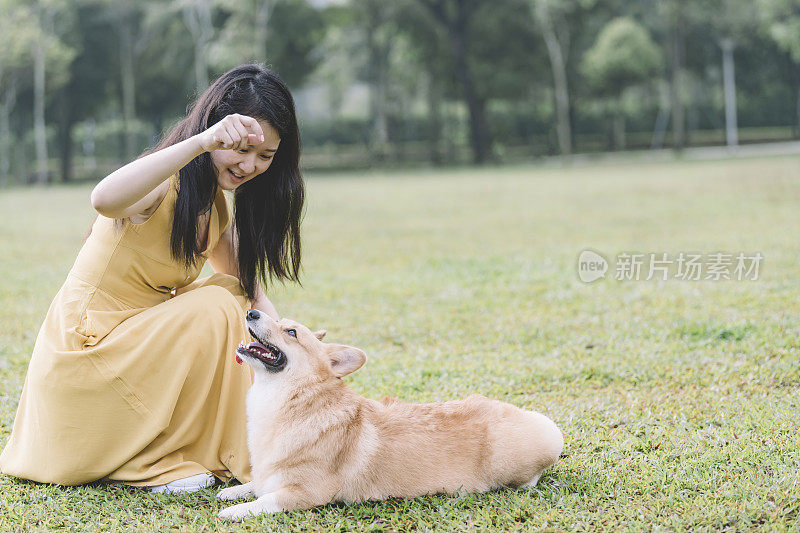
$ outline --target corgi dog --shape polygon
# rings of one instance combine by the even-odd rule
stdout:
[[[254,368],[254,382],[247,394],[247,437],[252,469],[252,481],[221,490],[216,497],[226,501],[255,497],[252,501],[224,508],[218,517],[237,521],[255,515],[310,508],[338,501],[355,502],[396,497],[410,498],[437,493],[483,492],[502,487],[534,487],[543,471],[555,463],[563,448],[563,435],[551,418],[475,394],[463,400],[413,405],[393,399],[380,402],[362,397],[349,388],[341,378],[362,367],[367,355],[356,347],[322,342],[325,330],[315,332],[288,318],[277,322],[264,313],[250,309],[245,317],[254,342],[237,347],[236,358]]]

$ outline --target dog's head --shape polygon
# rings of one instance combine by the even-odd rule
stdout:
[[[342,377],[359,369],[366,361],[366,354],[360,349],[344,345],[321,342],[326,332],[322,330],[313,332],[306,327],[292,320],[284,318],[277,322],[265,313],[252,309],[245,315],[249,332],[256,342],[241,345],[236,349],[237,361],[245,362],[253,368],[257,376],[270,377],[284,376],[288,378],[299,378],[313,376],[324,377]]]

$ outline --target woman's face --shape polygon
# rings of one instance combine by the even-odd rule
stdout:
[[[225,150],[221,149],[210,152],[213,167],[216,173],[218,184],[221,189],[231,191],[266,171],[270,165],[280,143],[280,138],[275,128],[265,121],[258,120],[264,134],[264,141],[260,144],[248,146],[247,148],[238,150]]]

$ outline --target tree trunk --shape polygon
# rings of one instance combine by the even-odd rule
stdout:
[[[4,185],[9,181],[11,169],[10,152],[11,143],[10,122],[10,115],[16,101],[16,85],[13,81],[3,93],[0,105],[0,185]]]
[[[135,117],[135,85],[133,39],[128,17],[123,17],[118,28],[120,39],[120,59],[122,94],[122,109],[124,136],[124,156],[127,162],[135,157],[136,146],[133,124]]]
[[[94,172],[96,168],[95,149],[96,144],[95,139],[96,132],[95,127],[95,122],[94,118],[89,118],[86,122],[87,129],[86,138],[83,144],[83,151],[84,159],[83,169],[85,173],[89,174]]]
[[[387,155],[389,141],[388,122],[388,118],[386,110],[386,103],[385,90],[379,83],[372,86],[370,103],[372,119],[371,153],[373,158],[377,161],[383,161]]]
[[[266,54],[268,30],[268,24],[272,6],[270,0],[257,0],[255,18],[254,54],[253,61],[266,61]]]
[[[567,76],[564,55],[561,44],[556,34],[554,24],[545,1],[535,0],[536,14],[541,26],[545,43],[547,48],[553,76],[556,114],[556,129],[561,154],[570,154],[572,150],[572,143],[570,119],[570,107]]]
[[[670,31],[671,67],[671,114],[673,122],[673,149],[682,150],[686,146],[685,113],[682,100],[683,80],[683,41],[682,30],[683,18],[679,7],[676,3],[672,17]]]
[[[734,59],[733,54],[734,44],[732,39],[723,39],[720,43],[723,53],[723,78],[724,84],[725,106],[726,137],[728,146],[733,147],[738,145],[738,133],[735,84],[734,65]]]
[[[454,0],[454,15],[443,0],[417,0],[420,4],[427,8],[447,33],[449,45],[454,58],[457,81],[461,88],[463,97],[468,109],[470,125],[470,141],[473,157],[473,161],[477,164],[483,164],[490,158],[492,147],[492,139],[485,113],[486,99],[479,94],[474,82],[474,77],[469,66],[467,58],[467,34],[468,16],[475,12],[478,2],[467,0]]]
[[[799,133],[800,131],[800,84],[797,88],[796,94],[797,99],[796,106],[796,114],[797,122],[796,126],[798,130]]]
[[[620,111],[615,111],[613,118],[613,130],[614,146],[615,150],[626,150],[626,140],[625,115]]]
[[[370,89],[370,114],[372,122],[372,134],[369,148],[372,159],[376,161],[383,161],[388,153],[389,138],[387,104],[387,77],[389,50],[389,45],[378,38],[377,31],[384,22],[380,13],[381,7],[380,3],[373,1],[367,3],[368,19],[366,32],[368,53]]]
[[[650,149],[662,149],[670,118],[670,97],[669,90],[665,90],[664,84],[659,82],[657,87],[659,98],[659,108],[654,128]]]
[[[441,91],[440,82],[434,68],[429,63],[428,76],[427,98],[428,116],[428,130],[430,135],[429,150],[430,163],[435,166],[439,166],[443,163],[440,148],[442,130],[441,109]]]
[[[458,0],[456,7],[456,19],[450,27],[450,40],[455,59],[457,75],[468,108],[470,119],[470,135],[473,154],[473,160],[475,164],[483,164],[487,162],[491,154],[492,140],[485,114],[485,98],[479,95],[474,82],[474,78],[467,61],[467,9],[463,0]]]
[[[196,82],[196,86],[198,94],[203,92],[209,87],[208,74],[208,45],[213,36],[213,27],[211,17],[211,9],[208,0],[198,0],[196,3],[183,7],[183,17],[188,29],[192,36],[194,47],[194,67]]]
[[[46,183],[48,180],[48,160],[45,115],[45,64],[46,60],[43,39],[40,35],[36,40],[33,46],[34,66],[34,109],[33,113],[34,123],[34,135],[36,147],[36,166],[34,174],[35,183]]]
[[[59,137],[58,141],[60,160],[60,169],[61,181],[66,183],[72,180],[73,144],[74,115],[72,108],[69,104],[69,100],[66,94],[68,89],[62,90],[62,99],[59,114]]]

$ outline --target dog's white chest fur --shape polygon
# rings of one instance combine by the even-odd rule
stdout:
[[[277,383],[267,383],[257,378],[247,394],[247,431],[248,447],[251,458],[251,464],[253,468],[254,492],[257,497],[275,490],[281,485],[281,475],[277,472],[271,472],[273,466],[285,456],[279,435],[274,434],[276,414],[280,410],[282,401],[281,390]]]

